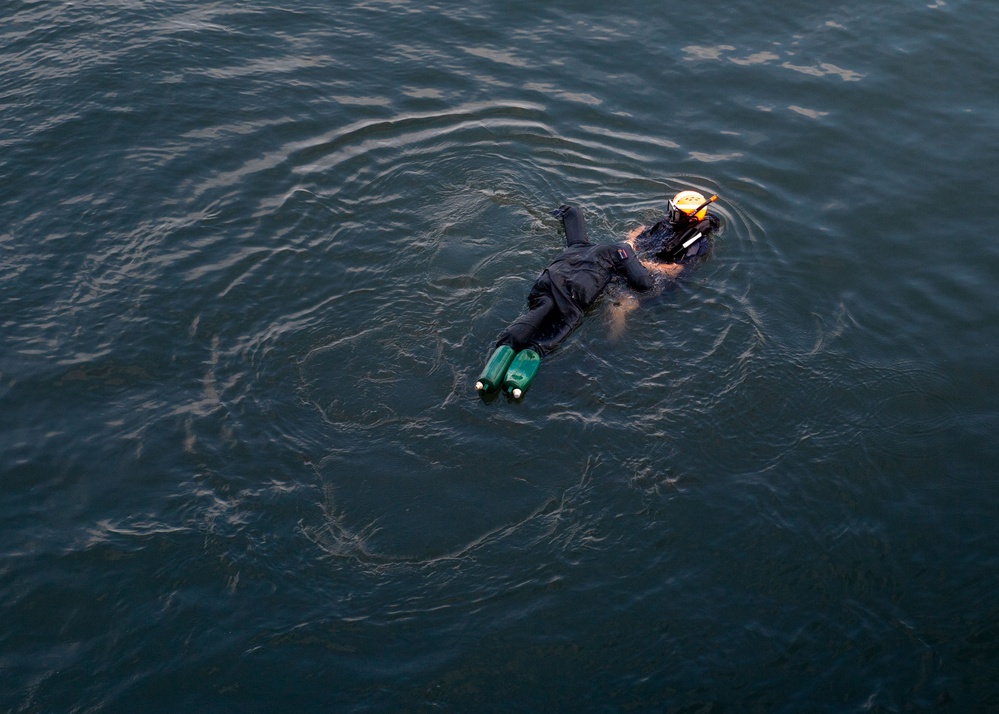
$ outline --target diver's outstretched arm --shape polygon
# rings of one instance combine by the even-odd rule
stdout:
[[[660,263],[648,261],[641,261],[643,265],[649,272],[659,274],[671,278],[677,277],[683,269],[683,264],[679,263]]]
[[[565,232],[565,236],[567,247],[578,245],[585,245],[589,244],[585,224],[585,220],[581,210],[576,206],[564,204],[557,209],[557,215],[561,216]]]
[[[624,293],[610,303],[608,316],[609,320],[609,330],[611,339],[616,340],[622,336],[625,330],[628,315],[639,307],[639,300],[633,293]]]
[[[628,243],[632,248],[636,247],[634,245],[635,241],[640,234],[648,227],[644,226],[638,226],[630,231],[627,235],[624,240],[624,242]]]

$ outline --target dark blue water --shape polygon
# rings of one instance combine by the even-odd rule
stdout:
[[[586,2],[569,7],[474,0],[455,6],[392,0],[327,3],[50,3],[11,0],[0,11],[0,712],[508,711],[815,712],[999,711],[999,473],[999,255],[995,133],[999,123],[999,11],[985,0],[829,4]],[[533,278],[561,248],[559,224],[547,211],[568,200],[584,207],[592,239],[612,240],[658,216],[668,195],[687,186],[718,195],[723,226],[707,262],[630,317],[622,335],[611,329],[609,297],[543,368],[524,401],[481,400],[471,387],[497,334],[522,308]]]

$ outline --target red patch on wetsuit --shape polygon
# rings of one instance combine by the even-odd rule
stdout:
[[[619,255],[623,261],[629,258],[627,251],[624,249],[620,249],[619,247],[618,251]]]

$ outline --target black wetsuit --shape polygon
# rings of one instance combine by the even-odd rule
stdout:
[[[517,351],[530,348],[544,356],[556,349],[582,320],[584,310],[593,304],[615,275],[623,276],[632,287],[639,290],[646,290],[654,286],[653,278],[637,258],[634,250],[626,243],[594,245],[588,242],[582,211],[572,206],[563,206],[555,213],[563,219],[567,247],[543,272],[536,281],[528,296],[528,311],[511,324],[500,336],[495,345],[509,345]]]
[[[688,263],[707,253],[709,247],[708,236],[720,226],[720,221],[714,214],[706,213],[705,218],[697,223],[692,222],[679,226],[664,219],[644,229],[635,239],[635,247],[638,254],[647,259],[670,263]]]

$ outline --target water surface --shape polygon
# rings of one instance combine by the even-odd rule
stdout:
[[[997,13],[983,1],[765,6],[749,3],[577,3],[573,9],[472,0],[459,7],[394,0],[272,6],[172,1],[155,5],[9,2],[0,34],[0,621],[2,711],[771,711],[989,711],[999,708],[996,573],[999,302],[993,135],[998,120]],[[478,398],[471,387],[497,333],[520,311],[534,276],[557,254],[563,238],[548,210],[567,200],[583,206],[593,239],[612,240],[658,216],[668,195],[687,186],[718,195],[724,225],[709,259],[677,287],[646,303],[615,338],[605,300],[543,369],[523,402]]]

